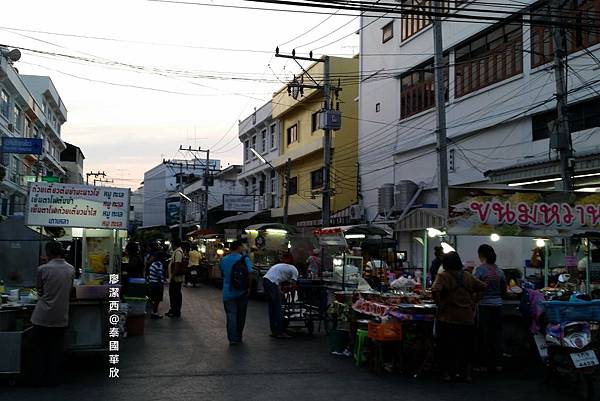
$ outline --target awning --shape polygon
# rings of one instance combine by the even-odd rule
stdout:
[[[349,225],[345,226],[331,227],[323,228],[322,231],[334,231],[338,230],[342,232],[346,235],[351,234],[363,234],[366,236],[372,236],[376,235],[383,236],[392,236],[393,232],[389,227],[383,225],[371,224],[362,224],[360,225]]]
[[[484,175],[489,178],[491,183],[512,183],[527,182],[561,176],[560,160],[550,160],[546,157],[543,157],[512,165],[508,167],[486,171]],[[584,174],[600,170],[600,153],[596,151],[578,152],[576,156],[574,168],[575,176]]]
[[[428,208],[418,208],[408,213],[400,220],[396,221],[394,230],[398,232],[420,231],[429,228],[443,228],[446,224],[446,209]]]
[[[262,224],[257,224],[251,225],[245,228],[247,230],[265,230],[270,228],[271,229],[278,229],[285,230],[289,232],[298,232],[297,228],[293,226],[280,223],[260,223]]]
[[[216,223],[217,225],[235,222],[245,221],[256,217],[259,215],[266,213],[270,213],[270,211],[266,210],[268,211],[248,212],[239,214],[234,216],[230,216],[222,219],[220,220]]]

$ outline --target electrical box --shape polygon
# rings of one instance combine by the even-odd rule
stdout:
[[[336,110],[322,110],[319,114],[319,129],[325,129],[337,131],[341,128],[341,112]]]

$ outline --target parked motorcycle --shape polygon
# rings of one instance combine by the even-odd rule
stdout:
[[[599,356],[600,325],[596,320],[595,311],[589,320],[584,320],[588,308],[598,308],[600,305],[594,302],[585,303],[577,302],[570,302],[552,301],[545,303],[546,313],[550,322],[546,327],[545,334],[538,334],[534,336],[538,350],[551,375],[567,379],[576,386],[579,393],[584,400],[593,400],[595,388],[594,383],[598,378],[600,371]],[[569,314],[576,319],[568,319]]]

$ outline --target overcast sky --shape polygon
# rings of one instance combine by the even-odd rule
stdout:
[[[275,47],[301,35],[295,40],[281,47],[282,51],[289,52],[295,47],[304,52],[334,42],[315,51],[350,55],[358,50],[358,19],[346,16],[332,16],[314,30],[310,29],[326,19],[327,15],[274,12],[132,0],[79,1],[75,0],[20,0],[3,3],[3,20],[0,24],[1,43],[22,49],[23,56],[16,66],[22,74],[50,75],[68,110],[68,120],[62,131],[63,140],[81,147],[86,157],[84,170],[105,170],[117,185],[135,188],[142,179],[144,171],[161,162],[163,158],[191,158],[188,153],[178,151],[179,145],[207,148],[226,165],[241,162],[241,146],[237,138],[237,122],[265,103],[277,89],[300,68],[291,61],[273,57]],[[199,3],[270,7],[262,4],[236,0],[185,0]],[[66,36],[30,31],[39,31],[118,39],[104,40]],[[254,52],[234,51],[230,49],[250,49]],[[54,53],[49,55],[24,49]],[[205,47],[229,49],[224,51]]]

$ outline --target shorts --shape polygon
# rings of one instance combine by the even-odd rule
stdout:
[[[150,287],[150,300],[153,302],[162,302],[163,300],[163,296],[164,286],[161,284],[152,284],[151,282]]]

